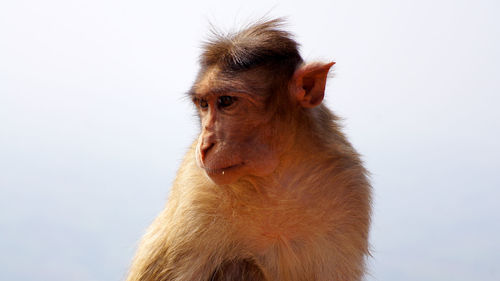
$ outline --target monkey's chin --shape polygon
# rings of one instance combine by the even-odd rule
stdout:
[[[239,179],[240,172],[239,174],[239,172],[243,166],[243,163],[239,164],[238,164],[223,168],[219,169],[214,169],[204,168],[205,173],[209,177],[211,181],[218,185],[225,185],[233,183]]]

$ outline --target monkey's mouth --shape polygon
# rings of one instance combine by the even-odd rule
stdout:
[[[232,165],[231,165],[221,168],[214,168],[204,167],[204,170],[208,173],[206,174],[215,175],[223,175],[228,172],[232,171],[239,168],[245,164],[243,163],[244,162]]]

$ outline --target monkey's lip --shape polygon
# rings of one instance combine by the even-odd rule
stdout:
[[[209,174],[222,174],[225,172],[234,170],[244,165],[243,161],[242,163],[235,164],[231,165],[221,168],[214,168],[204,167],[204,170]]]

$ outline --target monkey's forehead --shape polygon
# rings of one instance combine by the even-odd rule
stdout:
[[[200,75],[188,94],[191,96],[203,96],[211,94],[238,93],[243,93],[255,95],[265,95],[266,89],[266,85],[256,77],[253,71],[234,73],[236,72],[229,72],[221,70],[219,67],[215,66],[204,71]]]

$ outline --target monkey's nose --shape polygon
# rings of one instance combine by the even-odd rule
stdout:
[[[210,150],[214,147],[215,143],[211,141],[204,141],[201,146],[200,149],[200,154],[202,162],[206,161],[205,160],[205,158],[209,150]]]

